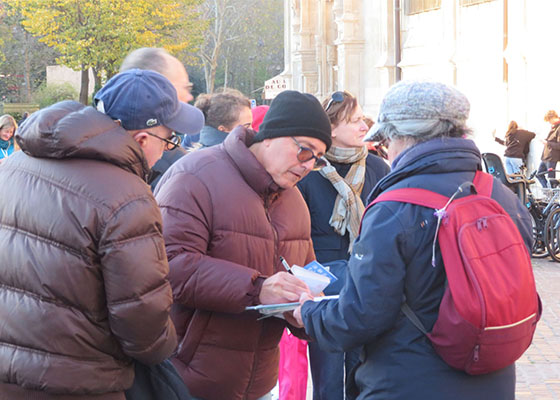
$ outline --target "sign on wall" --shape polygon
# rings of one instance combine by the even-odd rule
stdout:
[[[291,89],[291,83],[289,79],[281,75],[272,78],[266,81],[265,80],[264,93],[264,99],[273,99],[280,93],[285,90]]]

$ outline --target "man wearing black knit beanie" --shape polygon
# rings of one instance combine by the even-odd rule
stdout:
[[[306,284],[284,270],[279,257],[284,257],[290,265],[304,266],[315,259],[311,238],[309,212],[301,194],[295,185],[312,170],[326,165],[321,157],[331,145],[331,128],[329,120],[318,100],[311,95],[292,91],[286,91],[275,97],[257,133],[242,126],[235,127],[222,144],[193,152],[177,161],[162,178],[155,194],[162,212],[164,236],[170,268],[169,280],[173,288],[174,307],[172,315],[181,343],[172,361],[194,397],[209,400],[265,399],[276,383],[278,368],[278,344],[287,322],[277,318],[260,319],[257,312],[244,311],[247,306],[298,301],[301,294],[310,292]]]
[[[303,136],[316,138],[324,142],[327,146],[325,152],[330,148],[332,142],[330,122],[323,108],[317,99],[310,94],[305,94],[295,91],[284,91],[277,96],[272,103],[259,129],[259,133],[255,137],[254,142],[258,142],[263,140],[277,137],[294,136]]]

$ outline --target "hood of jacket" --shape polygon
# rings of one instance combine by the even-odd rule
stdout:
[[[272,177],[249,149],[257,132],[238,125],[227,137],[222,145],[229,156],[247,183],[255,192],[264,197],[282,190],[274,181]]]
[[[128,132],[118,125],[108,116],[91,107],[86,106],[74,101],[64,101],[32,114],[27,122],[18,129],[15,136],[18,143],[23,151],[30,156],[41,158],[63,159],[68,158],[91,159],[109,162],[145,179],[150,170],[141,148]]]
[[[391,172],[378,183],[370,195],[367,202],[369,203],[379,195],[383,191],[401,181],[409,177],[417,175],[434,175],[455,172],[467,172],[481,169],[481,157],[480,152],[473,141],[469,139],[444,137],[434,139],[417,144],[403,151],[393,162],[391,168]]]
[[[200,138],[199,142],[205,147],[209,147],[220,144],[225,140],[229,133],[221,131],[209,125],[205,125],[200,133]]]

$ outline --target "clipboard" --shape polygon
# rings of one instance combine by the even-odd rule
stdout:
[[[292,303],[281,303],[265,305],[250,306],[245,308],[246,311],[257,311],[262,314],[266,317],[271,316],[280,316],[285,312],[293,311],[300,306],[300,302],[294,302]],[[324,296],[314,297],[313,301],[318,302],[327,300],[338,299],[340,295],[333,295],[329,296]]]

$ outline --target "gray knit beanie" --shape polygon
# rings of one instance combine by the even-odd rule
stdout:
[[[446,120],[457,126],[464,125],[469,115],[470,103],[464,94],[452,87],[439,82],[423,81],[401,81],[390,88],[382,101],[377,122],[371,129],[364,140],[378,140],[377,133],[383,130],[385,124],[413,121],[439,121]]]
[[[313,95],[290,90],[282,92],[273,100],[269,109],[265,116],[257,134],[254,139],[254,142],[259,142],[266,139],[279,137],[294,136],[300,136],[313,137],[323,141],[326,145],[326,151],[332,145],[331,128],[329,118],[318,100]]]

